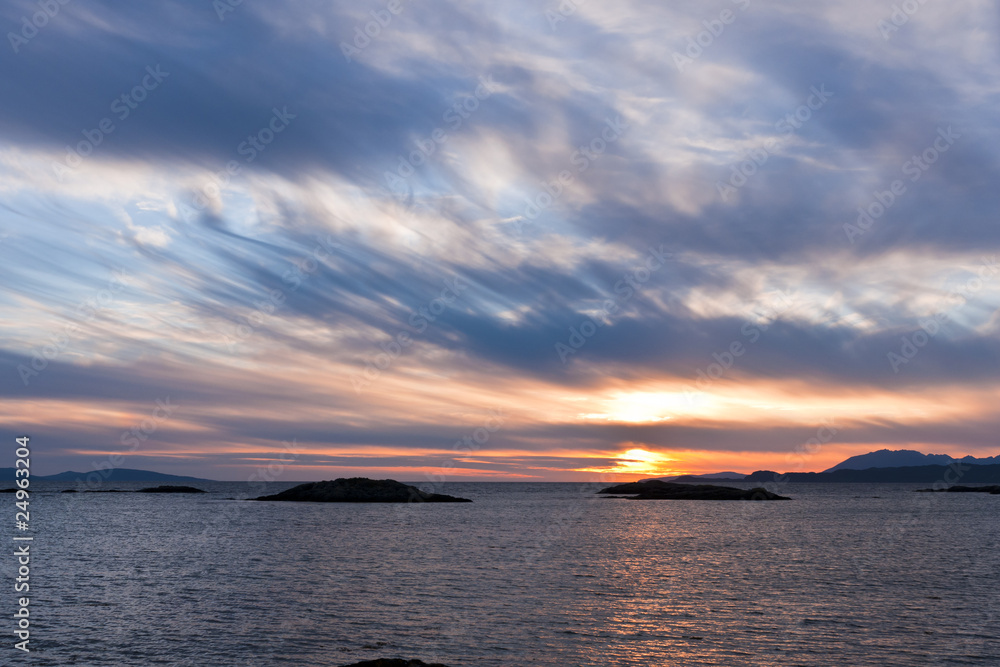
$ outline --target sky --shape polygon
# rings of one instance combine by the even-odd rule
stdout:
[[[686,473],[822,470],[850,456],[882,448],[981,456],[1000,454],[1000,306],[998,158],[1000,154],[1000,11],[995,3],[756,0],[576,2],[163,0],[154,4],[104,0],[7,1],[0,9],[0,294],[0,437],[32,436],[35,474],[125,466],[225,480],[310,480],[357,476],[424,481],[588,481]]]

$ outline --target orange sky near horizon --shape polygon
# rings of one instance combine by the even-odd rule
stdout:
[[[175,404],[170,415],[133,402],[37,400],[0,403],[0,423],[28,431],[58,422],[62,433],[110,432],[109,446],[74,446],[71,440],[51,443],[65,454],[97,466],[117,455],[118,466],[236,480],[269,471],[276,478],[298,480],[350,476],[390,477],[415,481],[503,480],[512,481],[619,481],[647,477],[732,471],[746,474],[763,468],[783,472],[822,471],[851,456],[883,448],[955,455],[995,455],[992,445],[958,447],[936,440],[879,441],[878,429],[903,422],[918,435],[922,425],[936,430],[941,423],[973,423],[989,410],[995,394],[952,388],[953,401],[941,402],[935,391],[901,396],[889,391],[804,390],[799,382],[722,381],[704,391],[691,391],[691,385],[669,380],[634,382],[628,390],[619,379],[573,390],[537,382],[453,385],[447,393],[424,392],[413,402],[413,377],[384,377],[378,395],[365,396],[366,414],[347,414],[359,434],[390,424],[402,401],[418,412],[402,421],[408,426],[448,421],[455,440],[434,446],[347,441],[334,445],[293,435],[298,425],[321,430],[325,422],[334,418],[321,395],[344,399],[335,385],[314,384],[320,395],[313,403],[298,399],[261,406],[250,417],[284,425],[291,437],[280,446],[269,438],[234,440],[219,425],[244,414],[227,404]],[[567,444],[574,437],[587,437],[584,448]],[[40,475],[63,471],[49,468],[42,458]],[[496,406],[484,414],[475,405]],[[744,448],[733,433],[746,436]]]

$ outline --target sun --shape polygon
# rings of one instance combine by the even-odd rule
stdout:
[[[652,474],[660,471],[660,464],[673,460],[664,455],[639,448],[634,448],[626,451],[616,457],[616,468],[615,472],[619,472],[639,474]]]
[[[631,459],[638,463],[653,463],[662,458],[661,455],[641,449],[636,448],[628,450],[621,455],[624,458]]]
[[[677,460],[663,454],[636,447],[612,456],[613,462],[610,466],[578,469],[578,471],[616,474],[647,475],[658,474],[662,475],[673,474],[677,472],[667,464]]]

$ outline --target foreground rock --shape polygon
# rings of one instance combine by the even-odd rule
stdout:
[[[425,663],[419,660],[389,659],[378,659],[354,663],[343,667],[448,667],[440,663]]]
[[[637,494],[631,499],[678,499],[709,500],[787,500],[791,499],[770,492],[763,488],[755,488],[747,490],[730,487],[711,485],[696,485],[666,482],[659,480],[646,480],[604,488],[597,492],[603,494]]]
[[[366,478],[340,478],[335,480],[306,483],[276,494],[257,498],[254,500],[269,501],[339,502],[470,502],[471,500],[442,494],[426,493],[415,487],[392,480],[373,480]]]
[[[188,486],[161,485],[160,486],[141,489],[137,492],[144,493],[207,493],[200,489]]]
[[[993,485],[991,486],[980,486],[976,487],[962,486],[954,486],[943,489],[920,489],[916,492],[958,492],[956,493],[972,492],[989,493],[995,495],[1000,495],[1000,485]]]

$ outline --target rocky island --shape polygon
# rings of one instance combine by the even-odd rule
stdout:
[[[85,489],[83,493],[129,493],[131,492],[144,493],[207,493],[205,491],[194,487],[173,485],[161,485],[161,486],[145,488],[133,491],[120,489]],[[65,489],[59,493],[78,493],[78,489]]]
[[[273,495],[258,497],[253,500],[266,501],[335,502],[473,502],[470,500],[442,494],[424,492],[413,486],[404,484],[394,480],[373,480],[366,478],[339,478],[335,480],[305,483]]]
[[[176,485],[163,485],[159,486],[140,489],[138,492],[143,493],[207,493],[204,491],[195,487]]]
[[[661,481],[662,480],[645,480],[609,487],[598,491],[599,494],[635,494],[631,499],[643,500],[662,499],[725,500],[789,500],[790,498],[778,495],[759,487],[747,490],[731,487],[701,484],[695,485]]]
[[[368,660],[347,665],[344,667],[447,667],[439,663],[425,663],[421,660],[389,659],[381,658],[383,659]]]

